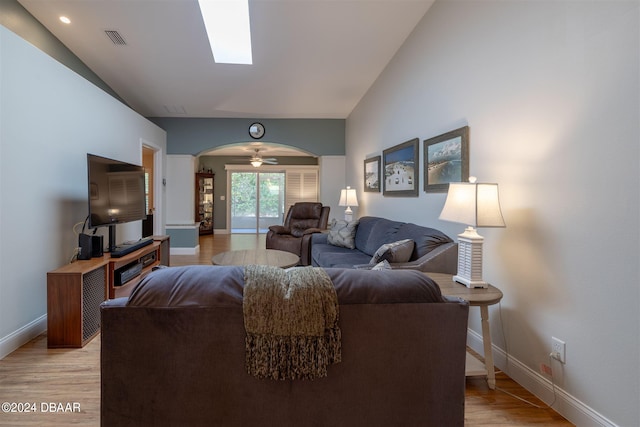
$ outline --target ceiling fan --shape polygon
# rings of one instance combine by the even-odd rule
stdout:
[[[255,153],[251,156],[250,160],[250,164],[254,167],[260,167],[263,163],[265,164],[269,164],[273,165],[278,164],[277,159],[275,158],[263,158],[260,154],[260,150],[261,149],[258,148],[254,149]]]

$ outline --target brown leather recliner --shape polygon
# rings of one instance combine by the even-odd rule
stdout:
[[[299,265],[311,265],[311,235],[326,229],[329,215],[330,207],[324,206],[320,203],[310,202],[299,202],[292,205],[288,212],[283,226],[277,225],[270,226],[266,238],[266,248],[286,251],[298,255],[300,259]]]

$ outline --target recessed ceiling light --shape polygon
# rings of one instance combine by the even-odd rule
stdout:
[[[250,24],[248,0],[198,0],[214,59],[218,63],[241,64],[252,64]]]
[[[59,18],[61,22],[65,23],[66,24],[70,24],[71,22],[71,21],[68,17],[64,16],[60,16]]]

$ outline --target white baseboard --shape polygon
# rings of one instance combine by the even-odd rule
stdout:
[[[0,339],[0,360],[20,347],[47,330],[47,315],[45,314],[10,334]]]
[[[170,255],[197,255],[200,251],[200,247],[198,244],[197,246],[192,248],[188,247],[180,248],[182,247],[171,247],[170,250]]]
[[[554,388],[555,390],[555,402],[552,407],[557,412],[575,425],[584,426],[618,427],[617,425],[562,389],[553,385],[551,381],[539,373],[533,370],[501,349],[493,345],[493,354],[495,366],[500,369],[516,382],[547,404],[554,402]],[[484,355],[482,335],[468,328],[467,345],[478,353]]]

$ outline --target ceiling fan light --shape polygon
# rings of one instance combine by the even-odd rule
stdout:
[[[251,160],[251,162],[250,162],[253,167],[260,167],[262,165],[262,161],[257,159],[255,160]]]

